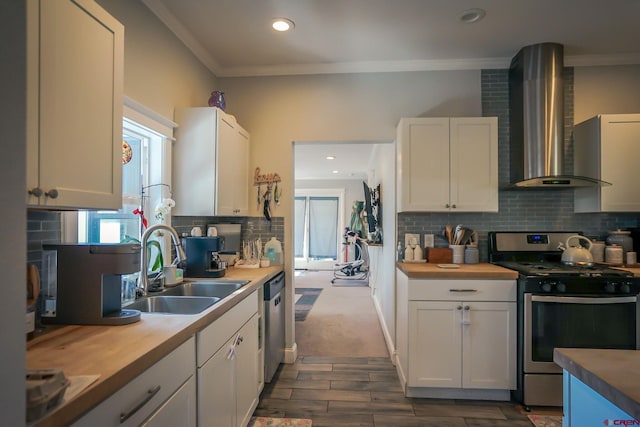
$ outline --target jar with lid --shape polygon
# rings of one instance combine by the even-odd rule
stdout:
[[[609,231],[609,235],[607,236],[606,241],[607,245],[618,245],[622,247],[624,253],[633,251],[633,240],[630,236],[631,232],[618,229],[619,230],[613,231]]]
[[[479,253],[477,245],[469,245],[465,247],[464,256],[464,263],[467,264],[477,264],[479,261]]]

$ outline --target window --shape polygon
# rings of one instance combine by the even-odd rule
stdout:
[[[129,98],[124,98],[123,140],[131,147],[131,160],[123,166],[123,200],[122,209],[115,211],[84,211],[63,213],[63,229],[65,235],[63,241],[71,243],[115,243],[120,242],[128,237],[140,239],[142,230],[141,217],[133,212],[140,207],[149,225],[155,224],[154,209],[163,199],[171,197],[171,145],[173,130],[178,125]],[[170,225],[171,221],[170,215],[164,222]],[[164,252],[168,250],[161,242]]]
[[[294,202],[294,248],[296,260],[296,268],[310,268],[321,267],[323,262],[330,261],[329,268],[338,258],[342,225],[341,218],[343,193],[339,190],[297,190]]]
[[[123,141],[130,145],[132,154],[130,161],[123,165],[123,201],[122,208],[117,211],[79,211],[78,216],[78,243],[119,243],[129,238],[140,239],[142,231],[141,215],[134,213],[141,210],[149,223],[153,223],[153,209],[161,199],[170,197],[170,187],[161,183],[168,178],[162,176],[162,166],[152,166],[152,159],[162,159],[165,143],[163,138],[150,130],[126,118],[123,122]],[[152,178],[160,178],[159,181]]]

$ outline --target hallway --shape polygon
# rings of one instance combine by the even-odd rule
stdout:
[[[332,286],[331,281],[334,277],[332,271],[304,271],[296,271],[295,288],[322,288],[321,292],[308,315],[304,321],[296,321],[295,328],[299,356],[337,356],[372,357],[389,357],[377,315],[366,280],[336,280]]]

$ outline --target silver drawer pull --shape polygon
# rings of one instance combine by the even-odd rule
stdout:
[[[130,410],[126,413],[120,413],[120,423],[122,424],[132,416],[145,405],[160,391],[161,387],[160,385],[148,390],[146,396],[137,404]]]
[[[476,289],[451,289],[448,291],[453,292],[478,292],[478,290]]]

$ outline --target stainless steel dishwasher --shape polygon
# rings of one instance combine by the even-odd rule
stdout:
[[[264,284],[264,304],[265,326],[265,381],[270,383],[279,365],[283,360],[284,356],[285,336],[285,312],[284,301],[282,291],[285,285],[285,275],[282,271],[276,276]]]

